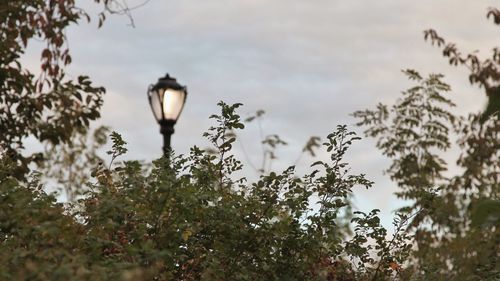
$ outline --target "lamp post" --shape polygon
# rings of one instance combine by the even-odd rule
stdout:
[[[166,156],[171,149],[171,143],[170,145],[171,136],[174,132],[174,125],[176,124],[177,120],[181,113],[187,96],[187,91],[186,87],[181,85],[172,76],[171,78],[168,73],[163,78],[159,78],[158,82],[154,85],[150,85],[147,94],[154,116],[160,126],[160,132],[163,136],[163,151]]]

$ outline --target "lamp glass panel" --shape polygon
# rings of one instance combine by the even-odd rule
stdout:
[[[160,93],[157,91],[152,91],[151,96],[151,105],[153,113],[157,121],[160,121],[162,118],[162,103],[160,99]]]
[[[177,120],[178,117],[182,109],[185,97],[185,93],[186,92],[177,90],[168,89],[164,92],[163,99],[163,110],[165,119],[170,120]]]

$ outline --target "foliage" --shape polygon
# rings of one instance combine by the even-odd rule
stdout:
[[[399,195],[406,199],[415,199],[422,198],[423,189],[439,185],[439,181],[444,179],[443,172],[447,169],[445,161],[434,152],[441,150],[445,151],[450,147],[449,132],[455,121],[455,117],[449,110],[454,104],[443,96],[441,92],[448,92],[451,88],[441,80],[442,75],[430,75],[426,78],[422,78],[415,70],[407,70],[403,72],[412,80],[415,80],[418,84],[410,89],[403,92],[403,97],[396,102],[389,111],[386,105],[379,104],[376,111],[368,110],[355,112],[353,116],[359,119],[358,126],[370,126],[365,132],[367,136],[378,138],[377,147],[386,155],[394,160],[387,172],[391,177],[401,188]]]
[[[408,230],[417,244],[412,254],[413,266],[417,272],[425,272],[423,280],[459,279],[465,276],[471,280],[495,280],[498,276],[498,240],[500,236],[498,228],[498,214],[494,213],[498,206],[498,194],[500,186],[500,121],[497,114],[485,120],[483,114],[472,114],[467,118],[454,116],[448,109],[454,104],[442,95],[451,88],[441,81],[442,75],[431,75],[427,78],[422,78],[416,71],[406,71],[409,78],[417,81],[418,85],[402,93],[404,97],[389,109],[384,105],[378,105],[376,110],[357,111],[353,115],[361,120],[358,125],[367,126],[365,134],[377,139],[377,147],[393,161],[387,172],[394,181],[400,187],[399,196],[414,201],[413,206],[400,209],[404,213],[416,212]],[[454,176],[444,176],[447,166],[443,154],[451,145],[454,133],[462,152],[458,157],[457,163],[462,169]]]
[[[261,138],[262,159],[260,167],[258,168],[253,164],[246,151],[240,138],[241,147],[249,165],[260,174],[270,173],[272,164],[278,158],[277,151],[279,147],[285,146],[289,145],[285,140],[281,139],[279,135],[275,134],[264,134],[264,131],[262,127],[261,121],[265,112],[264,110],[257,110],[254,115],[252,115],[244,119],[245,124],[253,122],[257,123],[260,138]],[[316,156],[315,150],[321,147],[321,139],[317,136],[311,136],[306,143],[294,164],[295,166],[300,161],[304,153],[307,153],[313,157]]]
[[[108,127],[101,126],[92,132],[85,130],[82,132],[75,132],[70,142],[62,144],[56,145],[49,143],[46,144],[44,161],[39,164],[39,169],[44,172],[44,177],[41,179],[46,182],[57,181],[57,191],[63,191],[66,198],[72,202],[85,191],[85,185],[90,180],[92,168],[104,163],[104,159],[99,156],[97,152],[100,149],[107,143]]]
[[[481,120],[482,122],[492,115],[500,115],[500,74],[499,70],[500,66],[500,48],[496,47],[492,49],[492,57],[483,61],[477,56],[477,51],[464,55],[457,47],[455,43],[447,43],[443,38],[439,36],[434,29],[424,30],[424,36],[425,40],[430,40],[431,44],[439,47],[443,46],[442,54],[449,59],[449,63],[454,66],[461,65],[467,67],[470,72],[469,77],[470,84],[476,84],[480,87],[483,87],[488,98],[488,103],[483,113]],[[500,25],[500,10],[494,8],[490,8],[487,14],[487,18],[493,18],[495,24]]]
[[[42,164],[44,158],[51,156],[39,152],[28,155],[22,154],[27,137],[33,137],[51,149],[62,144],[68,148],[70,143],[87,132],[90,122],[100,117],[100,109],[103,102],[104,88],[94,86],[87,75],[79,75],[74,79],[68,78],[65,69],[72,61],[66,35],[68,27],[80,23],[83,18],[90,22],[90,16],[75,4],[75,0],[8,0],[0,3],[0,82],[0,151],[18,164],[12,173],[21,180],[29,171],[30,163]],[[46,46],[41,50],[39,74],[23,66],[21,59],[30,42],[40,41]],[[130,8],[122,0],[93,0],[104,8],[99,15],[99,26],[101,26],[107,13],[127,14],[130,18]]]
[[[0,229],[2,261],[5,265],[0,274],[7,279],[31,278],[38,280],[92,279],[183,280],[385,280],[436,280],[455,276],[456,268],[447,269],[449,261],[464,266],[460,272],[461,276],[495,277],[493,243],[490,236],[495,234],[494,203],[487,201],[485,205],[474,210],[476,218],[486,212],[487,218],[474,223],[477,227],[462,230],[472,242],[465,244],[462,237],[453,240],[443,234],[443,227],[461,226],[441,219],[454,220],[453,213],[443,214],[445,199],[456,191],[452,185],[434,193],[420,193],[429,196],[412,214],[404,210],[396,216],[392,237],[380,223],[377,209],[368,213],[356,212],[351,222],[354,233],[350,236],[350,226],[341,223],[354,186],[369,187],[373,184],[362,175],[351,175],[347,164],[343,160],[350,145],[360,138],[342,126],[327,137],[323,148],[331,154],[329,162],[319,161],[312,164],[313,171],[301,177],[295,175],[293,166],[280,173],[263,174],[257,182],[248,184],[244,178],[234,180],[233,175],[243,167],[231,153],[233,139],[225,137],[228,131],[244,127],[235,111],[240,105],[227,105],[221,102],[222,114],[210,116],[218,123],[204,135],[217,147],[217,155],[193,147],[189,155],[175,155],[155,161],[150,170],[135,161],[114,164],[108,168],[101,166],[93,172],[94,180],[85,196],[69,209],[55,202],[55,198],[42,192],[36,175],[26,184],[6,175],[1,182],[1,209]],[[112,133],[113,146],[109,153],[112,160],[126,152],[125,143],[118,134]],[[470,251],[472,245],[478,254],[490,254],[484,260],[461,255],[459,251]],[[8,157],[1,170],[8,170]],[[419,223],[425,216],[431,224]],[[413,241],[418,243],[418,250],[413,247]],[[30,218],[34,212],[41,215]],[[438,78],[431,83],[441,83]]]
[[[388,172],[391,177],[403,189],[398,195],[414,200],[415,204],[411,207],[404,210],[408,212],[422,208],[422,212],[411,222],[417,248],[414,253],[414,266],[419,272],[424,272],[425,280],[455,279],[466,280],[498,280],[500,273],[498,252],[500,243],[499,217],[498,213],[500,184],[500,95],[499,48],[495,47],[491,58],[482,61],[475,53],[463,55],[453,43],[447,43],[433,30],[426,30],[423,35],[434,45],[443,46],[443,56],[448,57],[450,65],[464,65],[470,70],[469,81],[484,88],[489,102],[481,114],[471,114],[466,117],[453,117],[446,107],[453,106],[449,101],[437,95],[433,105],[442,105],[437,107],[415,106],[398,102],[393,111],[398,114],[397,108],[403,106],[402,118],[395,116],[389,126],[387,109],[381,105],[374,111],[360,111],[354,114],[361,119],[359,125],[369,126],[365,134],[378,138],[378,147],[394,161]],[[440,154],[450,147],[452,134],[457,136],[456,142],[461,150],[456,162],[460,169],[454,176],[444,178],[443,173],[447,167]],[[491,8],[486,17],[493,17],[495,24],[499,23],[500,10]],[[426,118],[421,116],[432,116],[436,126],[425,128]],[[414,72],[410,72],[410,77],[421,80],[421,76]],[[447,91],[449,87],[439,82],[441,89]],[[409,93],[419,99],[419,94]],[[419,112],[410,110],[417,108]]]
[[[83,130],[89,126],[89,122],[98,118],[105,88],[93,86],[88,77],[83,75],[79,76],[75,79],[68,79],[63,68],[72,62],[66,42],[65,30],[71,25],[78,23],[82,17],[88,18],[87,14],[76,6],[73,0],[57,1],[33,0],[23,1],[15,0],[13,1],[3,1],[0,5],[0,67],[0,132],[0,148],[18,164],[13,174],[18,178],[23,178],[28,171],[28,165],[34,161],[40,162],[43,157],[40,153],[26,156],[21,153],[27,137],[32,136],[41,142],[55,145],[67,142],[78,132]],[[45,47],[41,52],[41,73],[37,76],[22,65],[20,59],[31,40],[37,40],[45,43]]]
[[[28,275],[37,280],[76,279],[131,279],[148,280],[154,277],[160,280],[211,280],[215,279],[232,280],[280,279],[293,280],[347,280],[372,274],[371,269],[364,273],[356,273],[347,260],[351,255],[345,244],[347,230],[337,224],[354,186],[370,187],[372,183],[360,175],[351,175],[343,159],[348,148],[358,138],[344,126],[339,126],[323,145],[331,154],[331,161],[314,163],[315,170],[299,179],[294,173],[294,166],[280,173],[272,173],[261,176],[257,182],[248,185],[244,179],[232,180],[231,175],[242,168],[230,153],[232,140],[224,137],[226,131],[244,127],[234,110],[239,106],[220,103],[222,114],[211,116],[218,123],[204,135],[218,148],[218,157],[194,147],[188,156],[176,155],[155,161],[150,170],[144,170],[138,162],[133,161],[115,164],[111,170],[103,168],[94,172],[96,179],[84,198],[79,200],[77,208],[66,210],[51,197],[38,190],[36,182],[24,184],[9,177],[2,181],[1,212],[10,220],[0,219],[1,252],[5,266],[0,273],[8,279],[18,279]],[[125,151],[124,142],[113,132],[113,148],[109,155],[119,155]],[[26,224],[18,224],[25,219],[18,216],[34,210],[54,217],[40,216]],[[41,236],[21,253],[17,248],[37,235]],[[41,209],[29,208],[19,214],[16,213],[30,201]],[[380,225],[374,222],[363,222],[363,227],[380,229]],[[58,264],[57,274],[50,274]],[[58,243],[49,248],[46,243]],[[315,205],[320,211],[313,211]],[[355,241],[348,245],[358,245]]]
[[[449,91],[449,86],[440,81],[440,76],[431,75],[424,80],[416,71],[406,71],[410,78],[418,81],[420,85],[404,93],[404,98],[398,101],[389,112],[386,105],[379,105],[376,110],[358,111],[353,115],[361,120],[357,125],[368,126],[364,134],[378,139],[377,145],[393,162],[387,172],[402,190],[397,195],[413,200],[414,205],[401,210],[407,213],[418,210],[419,212],[411,222],[411,230],[417,245],[412,255],[412,265],[416,272],[423,273],[423,280],[498,280],[500,276],[499,263],[500,219],[498,214],[500,181],[500,149],[499,57],[499,49],[494,47],[492,58],[481,61],[475,53],[463,55],[453,43],[447,43],[433,30],[426,30],[424,38],[443,48],[443,54],[452,65],[464,65],[470,70],[469,81],[484,88],[488,99],[488,104],[483,112],[465,117],[454,116],[449,109],[453,104],[440,93]],[[448,165],[441,155],[452,145],[454,135],[461,152],[456,162],[460,169],[452,176],[445,177],[444,173]],[[487,16],[492,16],[497,25],[500,13],[497,9],[490,9]]]

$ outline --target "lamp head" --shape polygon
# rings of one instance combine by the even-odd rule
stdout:
[[[159,124],[167,122],[175,124],[182,111],[187,95],[187,91],[186,87],[181,85],[172,77],[167,73],[165,77],[159,79],[157,83],[149,87],[148,92],[148,97],[154,116]]]

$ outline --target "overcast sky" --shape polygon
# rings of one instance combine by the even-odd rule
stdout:
[[[313,135],[324,137],[335,129],[337,124],[347,124],[359,132],[349,114],[356,110],[374,107],[379,102],[392,103],[410,84],[400,70],[411,67],[423,73],[444,73],[453,90],[452,98],[457,104],[457,112],[464,113],[481,110],[486,99],[480,89],[469,86],[466,71],[449,66],[439,50],[423,40],[423,29],[434,28],[449,41],[456,42],[463,52],[480,50],[483,55],[489,55],[491,49],[499,43],[499,29],[485,19],[487,9],[499,1],[461,0],[427,0],[413,1],[391,0],[308,0],[151,0],[148,4],[132,12],[135,28],[130,27],[127,17],[111,16],[99,31],[96,20],[90,24],[82,22],[67,33],[74,63],[69,68],[71,75],[88,74],[96,84],[107,88],[100,124],[108,125],[125,136],[130,153],[127,158],[149,160],[160,156],[162,139],[146,98],[146,87],[168,72],[189,89],[185,108],[175,128],[171,146],[179,153],[187,153],[192,145],[207,146],[200,135],[212,124],[207,116],[218,111],[216,104],[220,99],[228,103],[241,102],[244,106],[240,112],[244,117],[260,109],[267,111],[262,123],[264,134],[278,134],[290,144],[277,152],[279,158],[273,165],[278,171],[294,163],[307,139]],[[374,141],[364,139],[353,147],[348,157],[354,172],[365,173],[377,183],[372,191],[357,190],[356,205],[365,212],[373,208],[385,209],[386,224],[391,210],[402,205],[392,194],[396,188],[381,171],[390,164],[374,147]],[[258,166],[261,156],[259,131],[255,124],[250,124],[240,138],[252,162]],[[39,54],[33,47],[24,59],[34,69],[39,68]],[[311,159],[305,156],[298,164],[300,171],[306,171]],[[96,11],[88,1],[79,1],[95,17]],[[241,146],[236,144],[236,154],[246,161],[241,152]],[[129,0],[130,7],[144,0]],[[256,177],[250,170],[248,177]]]

